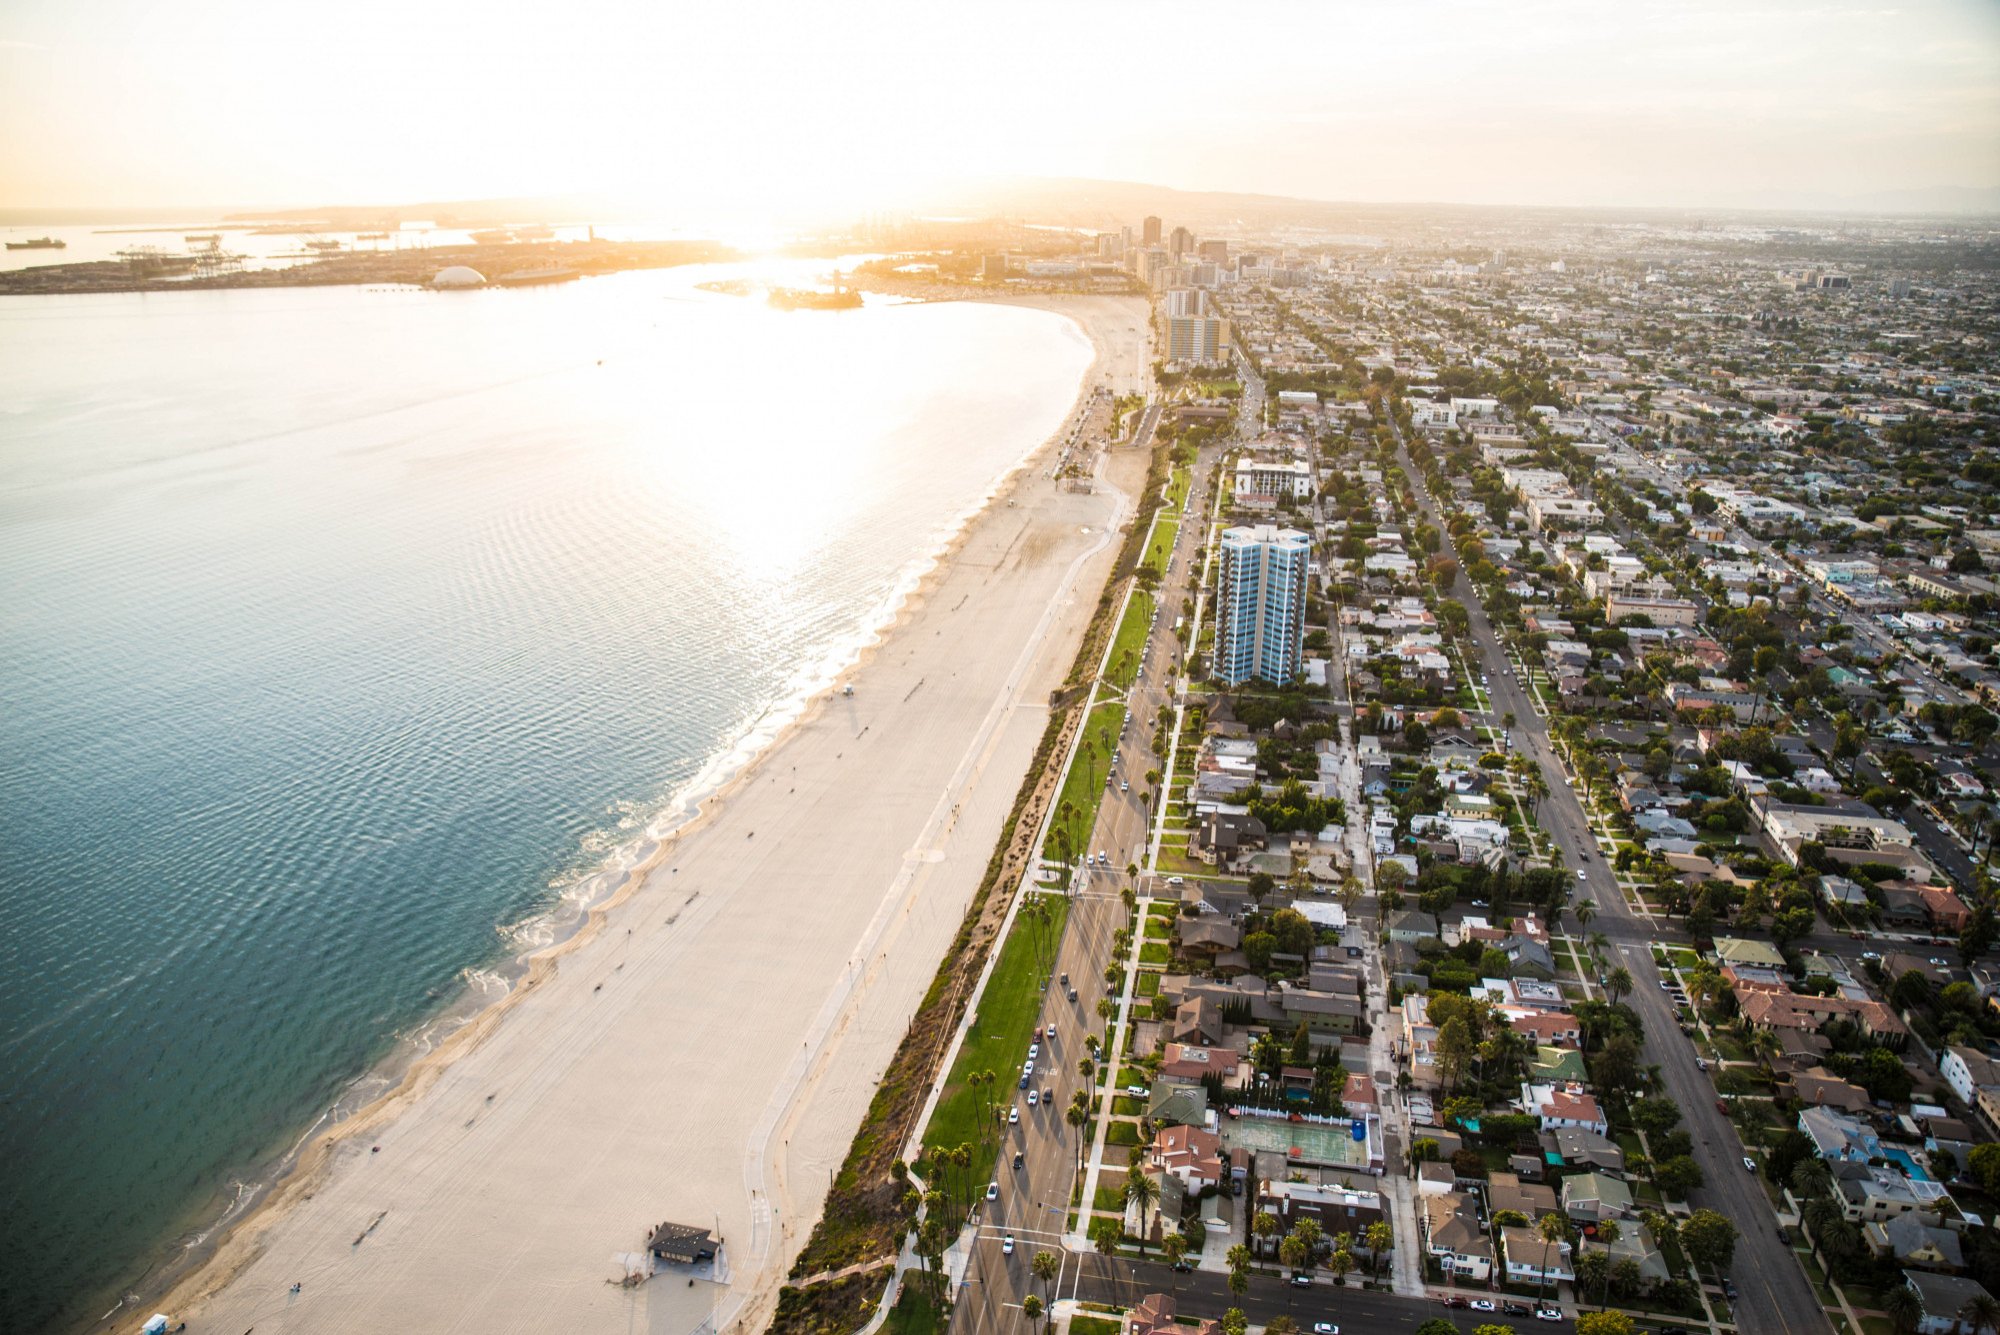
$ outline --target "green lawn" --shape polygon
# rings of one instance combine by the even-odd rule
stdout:
[[[1111,746],[1115,747],[1124,705],[1113,702],[1098,705],[1086,721],[1084,736],[1065,779],[1059,800],[1057,818],[1052,821],[1044,855],[1053,861],[1062,862],[1063,845],[1058,832],[1068,831],[1071,861],[1089,852],[1088,837],[1094,828],[1097,809],[1103,792],[1110,748],[1098,738],[1101,730]]]
[[[1119,1095],[1112,1098],[1112,1111],[1114,1115],[1134,1117],[1142,1116],[1145,1111],[1144,1101],[1130,1096]]]
[[[1122,1146],[1132,1146],[1139,1143],[1139,1129],[1136,1123],[1125,1121],[1113,1121],[1107,1128],[1106,1141],[1107,1145]]]
[[[1140,947],[1140,963],[1165,966],[1171,962],[1171,950],[1167,945],[1159,942],[1147,942]]]
[[[1178,530],[1178,523],[1163,516],[1154,523],[1151,536],[1140,564],[1140,568],[1153,570],[1164,578],[1168,561]]]
[[[1149,972],[1142,972],[1137,980],[1135,990],[1137,996],[1150,998],[1158,994],[1161,975]]]
[[[1135,589],[1114,638],[1104,680],[1121,688],[1129,687],[1136,678],[1141,654],[1156,601],[1153,595],[1142,589]]]
[[[1075,1315],[1070,1318],[1068,1329],[1071,1335],[1118,1335],[1122,1328],[1122,1322],[1109,1319],[1084,1315]]]
[[[1013,1078],[1024,1062],[1042,1000],[1042,976],[1035,943],[1036,928],[1017,917],[983,993],[975,1001],[976,1014],[925,1133],[925,1148],[973,1144],[977,1160],[972,1175],[975,1180],[990,1174],[995,1151],[985,1132],[988,1097],[1003,1105],[1014,1094]],[[1068,900],[1060,895],[1047,898],[1054,912],[1049,938],[1059,940],[1068,909]],[[989,1070],[1001,1077],[990,1089],[975,1088],[965,1083],[968,1075]]]
[[[937,1307],[923,1290],[924,1284],[921,1270],[913,1269],[905,1272],[906,1278],[900,1289],[898,1300],[886,1319],[885,1326],[891,1335],[936,1335],[944,1329],[944,1322]]]
[[[1174,928],[1165,920],[1149,916],[1146,921],[1144,935],[1147,940],[1171,941],[1174,936]]]
[[[1191,470],[1185,466],[1175,466],[1167,487],[1167,506],[1177,512],[1185,503],[1191,487]]]

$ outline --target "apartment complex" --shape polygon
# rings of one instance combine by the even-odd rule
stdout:
[[[1222,533],[1215,649],[1215,677],[1232,687],[1254,679],[1275,683],[1289,682],[1301,669],[1311,546],[1306,533],[1261,525],[1232,528]]]

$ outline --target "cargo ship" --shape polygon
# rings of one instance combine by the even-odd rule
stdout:
[[[9,241],[5,243],[7,250],[66,249],[66,241],[51,237],[45,236],[19,242]]]

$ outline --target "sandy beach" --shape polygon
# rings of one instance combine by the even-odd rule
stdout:
[[[976,521],[849,680],[855,694],[825,696],[577,937],[538,962],[526,983],[416,1070],[401,1089],[316,1145],[293,1175],[158,1307],[198,1331],[340,1331],[761,1330],[867,1104],[978,884],[1106,575],[1144,463],[1132,454],[1090,495],[1061,490],[1036,468],[1023,469]],[[1030,302],[1077,318],[1098,351],[1084,386],[1131,392],[1144,368],[1145,303],[1138,298],[1061,298]],[[716,1228],[726,1243],[713,1280],[670,1273],[624,1287],[650,1227],[664,1219]]]

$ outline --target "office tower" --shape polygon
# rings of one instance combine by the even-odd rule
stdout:
[[[1178,263],[1182,256],[1192,250],[1194,245],[1193,233],[1183,227],[1177,227],[1170,233],[1169,250],[1174,261]]]
[[[1142,245],[1146,247],[1154,247],[1160,245],[1162,238],[1162,220],[1156,216],[1148,216],[1142,222]]]

